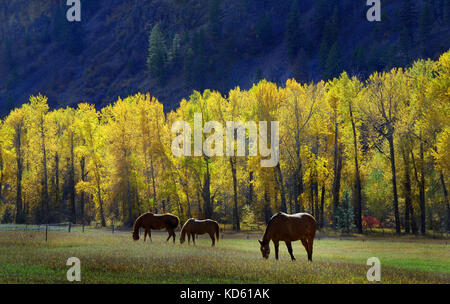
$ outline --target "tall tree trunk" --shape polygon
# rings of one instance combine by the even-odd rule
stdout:
[[[303,183],[302,164],[300,156],[300,143],[298,138],[296,139],[297,143],[297,149],[296,154],[298,158],[298,165],[294,173],[294,190],[293,188],[294,195],[295,213],[299,213],[302,209],[300,205],[299,198],[299,197],[304,191]]]
[[[313,214],[317,221],[320,222],[319,200],[319,196],[318,191],[319,184],[318,177],[317,168],[315,165],[314,170],[312,187],[312,190],[314,194],[313,199],[314,207],[313,211],[314,210]],[[319,138],[320,137],[316,136],[315,147],[313,152],[315,156],[316,161],[317,160],[319,152]]]
[[[43,155],[43,173],[42,182],[43,186],[42,201],[42,206],[46,208],[43,210],[45,222],[49,223],[50,216],[49,211],[50,213],[49,204],[48,179],[47,162],[47,152],[45,142],[44,121],[42,116],[41,121],[40,129],[41,133],[41,140]]]
[[[54,194],[54,198],[55,208],[56,206],[58,207],[60,206],[59,202],[60,198],[59,179],[59,157],[58,153],[55,153],[55,157],[54,162],[55,160],[54,178],[54,187],[55,185]]]
[[[310,205],[311,214],[315,217],[315,214],[316,212],[314,208],[315,207],[314,198],[315,198],[314,191],[314,182],[313,178],[315,178],[311,176],[310,181],[309,187]]]
[[[84,224],[86,223],[85,218],[85,195],[83,191],[80,196],[80,212],[82,224]],[[86,178],[85,169],[85,158],[83,155],[80,160],[81,177],[81,181],[83,181],[84,182]]]
[[[199,218],[204,218],[204,214],[202,209],[200,195],[200,191],[197,191],[197,196],[198,212],[199,212],[198,215]]]
[[[234,202],[233,215],[233,229],[236,231],[240,231],[240,225],[238,208],[237,187],[237,180],[236,163],[236,159],[233,155],[233,157],[229,157],[229,160],[231,168],[233,181],[233,198]]]
[[[325,195],[326,188],[325,187],[325,182],[322,186],[321,195],[320,213],[319,222],[319,227],[322,228],[324,227],[324,213]]]
[[[425,197],[425,169],[424,154],[424,150],[423,143],[421,140],[420,147],[420,172],[419,195],[420,199],[421,221],[421,232],[424,236],[426,232],[426,218]]]
[[[21,130],[20,126],[16,131],[16,158],[17,167],[16,178],[16,213],[15,222],[19,224],[24,222],[22,207],[22,185],[23,163],[22,155]]]
[[[128,224],[131,225],[133,224],[132,208],[131,195],[131,187],[130,180],[129,167],[127,163],[126,168],[127,186],[127,198],[128,216]]]
[[[102,227],[106,227],[106,223],[104,215],[103,204],[101,193],[100,184],[98,184],[97,188],[97,192],[99,203],[100,211],[101,223]]]
[[[337,154],[339,155],[335,155],[336,159],[335,161],[334,178],[332,191],[333,201],[333,226],[335,230],[336,228],[336,220],[337,208],[339,205],[339,201],[340,185],[342,166],[342,156],[341,152],[339,148],[335,148],[337,149]]]
[[[390,159],[392,175],[393,193],[393,201],[394,209],[395,223],[396,233],[399,234],[401,233],[400,225],[400,221],[398,205],[397,180],[396,177],[395,152],[394,147],[394,140],[392,135],[391,134],[388,138],[390,154]]]
[[[334,113],[335,124],[334,149],[334,176],[332,192],[333,200],[333,226],[336,230],[336,220],[337,208],[339,204],[340,181],[341,177],[342,159],[342,153],[340,147],[338,143],[339,136],[338,127],[337,115],[337,111],[335,108]]]
[[[363,233],[362,232],[362,205],[361,182],[359,169],[358,154],[357,137],[356,128],[353,115],[352,105],[349,103],[349,111],[353,134],[353,140],[354,150],[355,158],[354,156],[355,166],[355,201],[356,205],[355,212],[355,223],[359,234]]]
[[[209,160],[210,159],[205,156],[206,168],[206,172],[204,178],[204,183],[202,191],[202,195],[204,202],[204,216],[207,220],[208,219],[212,217],[211,202],[210,181]]]
[[[186,193],[187,203],[187,214],[188,218],[192,218],[191,205],[189,196],[189,192],[188,190],[184,193]]]
[[[410,171],[409,154],[405,146],[402,150],[404,165],[404,188],[405,194],[404,192],[405,202],[405,233],[409,234],[410,232],[410,220],[412,204],[411,195],[411,188]]]
[[[443,175],[441,171],[440,176],[440,180],[442,185],[444,196],[444,200],[446,205],[447,213],[447,231],[450,231],[450,205],[448,195],[448,193]]]
[[[316,179],[314,183],[314,201],[315,205],[314,207],[315,213],[315,217],[318,223],[319,221],[320,223],[320,217],[319,200],[319,194],[317,176],[316,174]]]
[[[249,206],[251,206],[253,202],[254,191],[253,184],[253,171],[250,171],[249,174],[249,180],[248,189],[247,200],[246,204]]]
[[[104,214],[103,205],[103,201],[101,193],[101,188],[100,171],[99,167],[97,163],[95,163],[96,177],[97,189],[97,193],[100,211],[101,224],[103,228],[104,227],[106,226],[106,222]]]
[[[267,225],[272,215],[270,204],[270,200],[267,188],[267,184],[265,187],[264,194],[264,199],[263,214],[265,221],[265,222]]]
[[[153,195],[154,208],[154,212],[157,213],[158,213],[157,207],[157,199],[156,201],[157,196],[156,189],[155,176],[154,171],[153,156],[150,156],[151,166],[151,177],[152,179]]]
[[[275,169],[277,173],[277,177],[279,177],[276,179],[278,183],[280,188],[281,204],[280,209],[281,211],[286,213],[287,212],[286,197],[283,180],[282,172],[281,171],[280,164],[279,161]]]
[[[73,132],[71,135],[71,148],[70,152],[71,154],[70,171],[69,175],[70,181],[70,192],[71,208],[71,212],[72,216],[71,219],[73,223],[77,223],[76,211],[75,198],[76,200],[75,183],[75,167],[74,162],[75,164],[74,146],[74,143]]]

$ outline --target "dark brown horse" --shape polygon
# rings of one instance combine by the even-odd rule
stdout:
[[[263,241],[259,241],[260,245],[260,249],[263,257],[267,259],[270,253],[270,240],[273,241],[275,248],[275,256],[278,261],[279,243],[281,241],[285,241],[287,248],[293,262],[295,259],[293,252],[291,242],[301,240],[303,245],[306,249],[309,261],[312,261],[313,245],[317,224],[315,218],[309,214],[305,213],[301,213],[290,215],[285,213],[279,212],[270,219],[263,237]]]
[[[169,236],[167,242],[172,236],[175,244],[175,233],[174,231],[178,226],[180,222],[178,217],[174,215],[168,213],[164,214],[154,214],[150,212],[143,214],[137,218],[134,224],[132,235],[134,240],[139,240],[139,229],[142,228],[145,230],[144,237],[144,242],[145,242],[147,234],[152,242],[151,233],[151,229],[158,230],[167,229]]]
[[[208,219],[204,220],[198,220],[191,218],[184,224],[181,230],[180,242],[182,245],[185,241],[185,235],[188,234],[188,244],[190,244],[190,240],[191,236],[195,246],[195,238],[196,234],[203,234],[208,233],[212,241],[212,246],[215,246],[215,239],[214,234],[219,242],[219,225],[216,221]]]

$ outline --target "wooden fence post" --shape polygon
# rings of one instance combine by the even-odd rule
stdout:
[[[114,235],[114,224],[112,224],[112,232]]]
[[[46,225],[46,243],[48,240],[48,225]]]
[[[68,229],[69,234],[71,231],[71,222],[69,222]]]
[[[83,223],[82,227],[82,231],[84,234],[84,232],[85,227]]]

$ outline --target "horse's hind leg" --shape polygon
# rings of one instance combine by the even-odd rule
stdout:
[[[308,260],[309,258],[309,245],[307,241],[307,239],[301,239],[302,243],[305,248],[306,251],[308,255]]]
[[[215,240],[214,233],[213,233],[209,235],[211,236],[210,237],[212,241],[212,247],[216,246],[215,245]]]
[[[291,242],[285,241],[287,242],[285,242],[289,253],[291,257],[291,260],[294,261],[296,260],[293,254],[293,250],[292,247]]]
[[[175,234],[173,230],[171,229],[169,230],[168,231],[169,235],[166,241],[166,242],[170,240],[171,237],[173,237],[173,241],[175,244]]]
[[[196,236],[193,232],[192,235],[193,244],[196,245],[195,240]]]
[[[314,238],[310,238],[308,241],[308,259],[311,263],[312,262],[313,246]]]
[[[149,228],[148,233],[150,241],[151,242],[152,242],[152,238],[151,231]]]

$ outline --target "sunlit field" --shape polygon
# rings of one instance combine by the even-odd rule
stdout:
[[[153,233],[153,243],[140,241],[134,242],[128,233],[111,234],[103,232],[71,233],[54,232],[49,234],[48,243],[43,232],[0,232],[0,283],[67,283],[66,273],[69,268],[66,264],[68,257],[78,257],[81,261],[81,283],[224,283],[369,283],[366,278],[366,273],[369,268],[366,264],[368,257],[378,257],[381,262],[381,283],[450,283],[450,250],[445,240],[422,240],[416,241],[382,238],[375,240],[341,240],[337,238],[323,238],[315,240],[313,263],[308,263],[306,253],[300,242],[294,242],[294,251],[297,261],[292,263],[283,242],[280,246],[280,261],[274,260],[273,246],[269,261],[262,259],[256,239],[245,235],[227,236],[220,240],[215,248],[210,248],[210,239],[199,237],[196,246],[180,245],[178,239],[175,245],[171,242],[165,243],[167,233]]]

